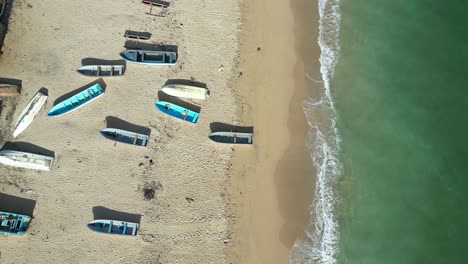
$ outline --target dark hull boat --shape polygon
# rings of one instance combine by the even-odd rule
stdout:
[[[174,65],[178,56],[175,52],[163,51],[138,50],[125,50],[120,53],[120,55],[124,60],[135,63],[153,65]]]
[[[210,139],[216,142],[222,143],[235,144],[252,144],[253,142],[253,134],[251,133],[247,133],[227,132],[214,132],[209,135]]]
[[[134,145],[142,146],[146,146],[148,142],[149,137],[148,135],[140,134],[134,132],[113,128],[107,128],[100,131],[100,133],[105,137],[112,140],[123,143]]]

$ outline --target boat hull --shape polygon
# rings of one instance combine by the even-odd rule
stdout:
[[[138,223],[134,223],[130,222],[120,221],[101,219],[98,219],[92,221],[87,224],[87,227],[91,230],[100,233],[112,234],[117,235],[121,235],[136,236],[139,225]]]
[[[0,150],[0,163],[4,165],[15,167],[28,169],[49,171],[53,163],[54,158],[52,157],[36,154],[26,152],[9,150]]]
[[[149,137],[148,135],[140,134],[133,132],[119,129],[111,128],[107,128],[100,131],[101,135],[108,139],[123,143],[140,146],[147,146],[148,141]]]
[[[24,131],[33,121],[36,115],[37,115],[44,105],[48,97],[48,96],[40,92],[38,92],[31,100],[22,112],[21,112],[15,125],[15,129],[13,133],[13,137],[15,138],[16,137]]]
[[[253,142],[253,134],[251,133],[246,133],[226,132],[214,132],[209,135],[210,139],[216,142],[222,143],[233,144],[252,144]]]
[[[197,122],[200,114],[177,105],[164,101],[158,101],[154,104],[160,111],[169,115],[188,122],[195,123]]]
[[[172,96],[185,98],[200,99],[204,100],[207,96],[207,89],[199,87],[187,85],[177,84],[168,84],[170,85],[165,85],[161,90],[165,93]]]
[[[120,53],[120,56],[125,60],[129,62],[148,65],[174,65],[177,59],[177,55],[175,52],[161,51],[137,50],[125,50]]]
[[[68,113],[72,112],[93,101],[98,98],[104,94],[104,92],[98,83],[65,100],[59,103],[52,108],[48,112],[48,116],[53,117],[62,115]]]
[[[30,216],[12,213],[0,211],[0,234],[13,235],[24,235],[27,230],[28,227],[31,220]]]
[[[111,77],[122,76],[124,73],[124,66],[122,65],[85,65],[87,66],[78,67],[77,72],[85,76],[94,77]]]

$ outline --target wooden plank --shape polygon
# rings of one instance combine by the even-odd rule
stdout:
[[[16,85],[6,84],[0,84],[0,97],[15,96],[19,96],[20,94],[20,87]]]
[[[170,2],[165,1],[161,0],[142,0],[142,3],[154,5],[166,8],[169,7],[170,3]]]

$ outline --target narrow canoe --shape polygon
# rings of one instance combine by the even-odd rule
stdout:
[[[209,135],[210,139],[216,142],[234,144],[252,144],[253,140],[253,134],[251,133],[247,133],[227,132],[214,132]]]
[[[48,115],[52,117],[55,116],[59,116],[73,111],[85,105],[99,97],[103,95],[104,92],[98,83],[83,91],[59,103],[49,110]]]
[[[172,96],[187,98],[200,99],[206,99],[207,95],[207,89],[199,87],[189,85],[177,84],[169,84],[164,86],[161,90],[165,93]]]
[[[42,108],[46,101],[48,96],[40,92],[38,92],[31,100],[25,108],[20,114],[15,125],[15,129],[13,133],[13,134],[14,139],[16,137],[20,134],[31,124],[35,117]]]
[[[199,115],[198,113],[192,111],[180,106],[164,101],[157,101],[156,103],[155,101],[155,106],[161,111],[171,116],[187,121],[192,123],[196,123],[198,119]]]
[[[0,163],[9,166],[28,169],[41,170],[49,171],[52,165],[54,158],[52,157],[36,154],[26,152],[9,150],[0,150]]]
[[[139,50],[125,50],[120,53],[120,55],[123,59],[127,61],[141,64],[156,65],[174,65],[178,56],[175,52],[161,51]]]
[[[113,128],[107,128],[100,131],[100,133],[106,138],[116,141],[133,145],[144,146],[146,146],[148,142],[149,137],[148,135],[140,134],[134,132]]]
[[[134,223],[121,221],[109,220],[98,219],[92,221],[87,224],[88,228],[96,232],[111,234],[126,235],[132,236],[136,236],[139,225],[138,223]]]
[[[5,234],[10,235],[8,234],[17,235],[24,235],[28,227],[32,217],[25,215],[12,213],[0,211],[0,234]]]
[[[124,66],[122,65],[85,65],[87,66],[82,66],[77,69],[77,72],[85,76],[98,77],[103,77],[122,76],[124,73]]]

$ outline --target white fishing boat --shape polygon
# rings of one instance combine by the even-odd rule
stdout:
[[[38,170],[42,170],[49,171],[52,165],[54,158],[52,157],[35,154],[26,152],[9,150],[0,150],[0,163],[4,165],[22,168]]]
[[[206,99],[207,95],[207,89],[195,86],[179,84],[169,84],[164,86],[161,90],[165,93],[172,96],[187,98],[200,99]]]
[[[13,133],[13,137],[15,138],[16,137],[24,131],[32,122],[35,117],[42,108],[46,101],[48,96],[40,92],[38,92],[31,100],[25,108],[20,114],[15,125],[15,129]]]

